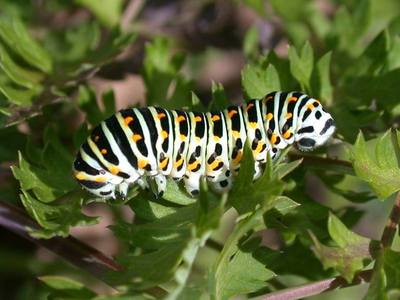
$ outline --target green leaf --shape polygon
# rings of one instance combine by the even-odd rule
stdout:
[[[0,68],[6,73],[8,77],[16,83],[23,86],[27,88],[33,88],[44,76],[40,73],[25,69],[16,64],[11,58],[5,49],[0,45]]]
[[[46,73],[50,73],[52,70],[52,62],[47,52],[34,40],[32,38],[25,27],[21,21],[14,17],[12,18],[4,17],[0,17],[0,37],[4,43],[5,43],[23,59],[28,63],[33,66]]]
[[[298,20],[303,18],[303,17],[307,12],[308,5],[308,1],[306,0],[294,0],[286,2],[284,2],[277,0],[273,0],[269,2],[271,3],[271,5],[275,12],[287,21],[293,21]]]
[[[330,214],[328,221],[328,231],[332,239],[337,245],[337,247],[329,247],[320,243],[315,236],[311,234],[314,244],[314,252],[321,261],[325,268],[334,268],[349,282],[351,282],[356,272],[361,270],[364,266],[364,260],[370,258],[369,247],[370,240],[356,234],[348,229],[337,217],[332,214]]]
[[[164,199],[173,203],[181,205],[188,205],[193,203],[197,200],[196,199],[189,196],[187,192],[182,190],[179,186],[179,184],[169,177],[167,180],[167,187],[166,191],[163,195],[163,199]]]
[[[254,165],[254,161],[251,149],[250,149],[246,143],[241,164],[239,173],[236,177],[232,188],[229,193],[229,202],[237,211],[241,215],[242,215],[255,210],[258,205],[264,205],[265,201],[269,201],[273,195],[277,196],[282,193],[284,186],[281,178],[288,174],[300,164],[301,160],[284,164],[277,162],[274,166],[270,158],[268,160],[263,175],[253,183]]]
[[[333,89],[330,80],[330,66],[331,62],[332,52],[328,52],[318,60],[315,71],[316,73],[316,86],[315,95],[320,97],[328,106],[332,104],[333,96]]]
[[[391,249],[385,249],[384,256],[384,268],[386,276],[386,289],[389,291],[395,288],[398,292],[400,288],[400,252],[395,251]]]
[[[119,223],[111,228],[120,239],[135,247],[139,247],[147,252],[142,254],[127,253],[121,260],[126,268],[121,274],[112,275],[115,281],[123,283],[129,277],[135,284],[134,289],[139,290],[154,286],[169,280],[170,294],[168,299],[174,299],[178,297],[184,288],[197,253],[199,249],[203,245],[214,229],[218,227],[225,201],[208,192],[203,182],[201,188],[200,197],[197,202],[183,207],[169,207],[161,201],[156,204],[149,204],[158,211],[153,211],[153,215],[149,214],[144,219],[149,221],[139,224]],[[144,216],[143,205],[132,204],[137,216]],[[133,201],[143,201],[143,199],[134,199]]]
[[[259,31],[257,27],[257,26],[254,25],[248,29],[245,35],[243,43],[243,49],[244,53],[247,58],[253,58],[259,55]]]
[[[172,41],[165,38],[157,37],[151,44],[147,44],[145,48],[145,55],[143,73],[143,77],[146,87],[147,105],[163,104],[161,105],[165,108],[180,108],[188,105],[188,99],[190,99],[192,87],[192,82],[188,80],[181,74],[179,72],[184,62],[184,55],[179,53],[172,55]]]
[[[0,91],[10,102],[15,104],[19,106],[30,106],[35,96],[39,94],[41,90],[41,86],[35,86],[34,88],[30,89],[18,89],[12,86],[11,84],[0,79]]]
[[[212,99],[208,107],[208,109],[212,111],[215,110],[222,110],[226,108],[229,104],[229,102],[226,95],[223,87],[221,83],[215,83],[213,80],[212,85]]]
[[[361,179],[368,183],[379,198],[383,199],[400,190],[400,170],[398,166],[396,156],[391,139],[390,131],[388,131],[375,141],[376,144],[374,148],[372,142],[366,143],[362,134],[362,133],[359,134],[356,142],[352,148],[351,153],[351,159],[356,175]],[[398,131],[395,135],[399,136]]]
[[[355,244],[367,246],[369,243],[369,239],[361,236],[347,229],[347,228],[334,214],[330,213],[328,221],[328,231],[331,237],[336,243],[339,247],[344,248],[349,247]]]
[[[373,271],[371,282],[365,299],[393,299],[389,296],[390,294],[395,295],[400,292],[399,286],[400,288],[400,252],[395,251],[391,249],[387,248],[388,249],[381,249],[376,259]]]
[[[99,20],[102,24],[108,27],[112,27],[118,24],[121,17],[124,0],[74,0],[79,4],[85,7],[91,11]]]
[[[92,225],[98,222],[97,217],[91,217],[84,215],[81,211],[82,201],[79,199],[73,199],[70,197],[68,204],[53,205],[44,203],[36,199],[27,192],[23,190],[20,196],[22,203],[31,216],[36,220],[43,229],[41,230],[31,230],[30,234],[37,238],[50,238],[57,236],[68,237],[70,228],[74,226]]]
[[[90,290],[86,288],[84,284],[66,277],[58,276],[41,276],[37,278],[43,282],[53,290],[52,297],[60,297],[64,298],[66,297],[74,299],[91,299],[97,295]]]
[[[267,269],[263,263],[252,254],[259,249],[259,241],[255,242],[251,240],[247,244],[242,240],[249,231],[256,231],[265,227],[263,221],[263,215],[272,208],[277,205],[282,201],[286,203],[281,206],[283,213],[289,209],[287,199],[278,197],[273,191],[266,195],[267,199],[255,210],[242,217],[238,220],[233,231],[224,244],[224,247],[210,273],[209,272],[211,293],[216,299],[227,299],[240,294],[253,292],[266,286],[265,281],[274,277],[275,275],[271,270]]]
[[[310,82],[311,76],[313,69],[314,60],[313,55],[313,51],[309,42],[307,41],[304,45],[302,49],[300,55],[294,47],[290,47],[288,53],[290,64],[290,69],[294,77],[296,78],[303,88],[303,89],[310,90]]]
[[[278,74],[276,68],[271,64],[266,67],[259,65],[246,65],[241,75],[242,85],[247,98],[252,99],[259,99],[263,97],[270,92],[280,90],[280,82]]]

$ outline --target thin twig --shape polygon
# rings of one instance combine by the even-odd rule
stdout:
[[[351,162],[343,160],[328,158],[316,156],[305,155],[301,155],[293,153],[290,153],[289,156],[290,159],[295,160],[299,159],[303,159],[303,164],[310,165],[321,168],[325,168],[328,166],[335,166],[343,168],[346,172],[347,173],[352,174],[354,173]]]
[[[59,237],[54,237],[50,239],[39,239],[32,237],[29,233],[30,230],[34,230],[41,229],[39,225],[32,219],[21,209],[3,200],[0,200],[0,226],[1,226],[19,235],[24,238],[29,240],[55,253],[74,265],[89,272],[94,276],[104,281],[105,275],[113,271],[118,271],[122,270],[122,267],[109,257],[97,250],[72,237],[63,238]]]
[[[286,289],[270,293],[266,295],[260,299],[267,300],[293,300],[311,296],[336,289],[341,288],[352,286],[364,283],[370,282],[372,273],[372,270],[367,270],[359,272],[351,283],[347,283],[344,278],[340,276],[306,284],[299,286]]]
[[[399,192],[396,197],[395,202],[393,207],[389,218],[383,232],[381,239],[381,244],[383,248],[387,248],[391,247],[396,231],[398,225],[400,220],[400,192]]]
[[[145,1],[143,0],[130,0],[121,18],[121,26],[123,29],[127,29],[132,21],[135,19],[138,14],[145,3]]]

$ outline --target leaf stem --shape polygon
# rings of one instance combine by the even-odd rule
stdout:
[[[290,153],[289,156],[290,159],[293,160],[303,159],[303,164],[310,165],[317,168],[322,168],[326,169],[326,167],[338,167],[348,174],[354,174],[354,171],[351,162],[343,160],[328,158],[316,156],[306,155],[301,155],[294,153]]]
[[[306,284],[300,286],[289,288],[282,290],[270,293],[261,298],[263,300],[291,300],[298,299],[315,295],[319,294],[336,289],[352,286],[364,283],[370,282],[372,273],[372,270],[366,270],[358,273],[357,275],[351,283],[347,283],[347,282],[344,278],[340,276]]]

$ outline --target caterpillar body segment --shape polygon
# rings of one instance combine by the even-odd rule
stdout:
[[[137,184],[143,188],[147,187],[147,177],[151,177],[157,185],[157,194],[162,194],[166,188],[166,177],[171,177],[175,180],[183,180],[186,189],[193,197],[199,193],[200,178],[204,176],[214,189],[219,192],[225,192],[231,188],[234,177],[239,170],[245,143],[249,142],[255,162],[254,171],[254,179],[260,176],[268,155],[273,159],[279,156],[280,151],[294,143],[301,151],[309,151],[325,143],[335,131],[334,122],[330,114],[325,111],[319,101],[300,92],[273,92],[261,99],[253,100],[238,106],[231,106],[222,111],[206,112],[190,112],[178,110],[168,110],[158,107],[136,108],[122,110],[98,125],[80,148],[73,166],[74,175],[83,188],[98,196],[106,198],[125,197],[130,185]]]

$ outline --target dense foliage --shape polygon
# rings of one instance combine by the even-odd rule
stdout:
[[[126,1],[122,0],[30,1],[0,0],[0,208],[22,205],[26,211],[39,225],[29,228],[29,237],[53,251],[52,243],[60,243],[59,258],[49,261],[39,259],[32,249],[25,250],[1,237],[0,256],[0,298],[12,295],[17,299],[136,299],[228,299],[237,295],[258,296],[285,292],[285,288],[313,282],[321,284],[336,276],[336,286],[361,285],[350,297],[370,299],[398,299],[400,292],[400,260],[398,228],[400,202],[400,147],[399,119],[400,55],[400,1],[394,0],[263,1],[259,0],[227,1]],[[335,118],[338,130],[331,144],[306,155],[291,149],[277,162],[267,164],[263,177],[252,183],[253,161],[249,151],[245,152],[244,163],[229,195],[216,195],[203,183],[199,199],[190,198],[180,185],[171,180],[162,199],[156,199],[151,192],[132,188],[128,200],[106,201],[94,198],[80,189],[71,175],[71,166],[75,153],[91,128],[116,110],[116,96],[112,89],[101,93],[92,86],[95,78],[120,79],[125,73],[140,75],[144,83],[146,105],[158,105],[168,108],[187,108],[204,111],[226,107],[233,100],[258,98],[276,90],[300,90],[320,99]],[[110,207],[114,222],[109,228],[116,237],[120,250],[112,267],[90,268],[90,261],[106,259],[86,247],[87,264],[67,265],[61,260],[84,254],[78,251],[66,253],[76,241],[68,238],[72,227],[94,225],[103,218],[85,214],[82,209],[94,205]],[[239,49],[246,62],[240,74],[242,95],[238,95],[239,81],[228,87],[209,79],[207,89],[202,89],[196,80],[202,67],[212,56],[223,57],[229,48]],[[210,22],[219,16],[219,10],[228,9],[237,13],[244,10],[255,18],[242,35],[227,25],[222,29],[178,32],[190,22]],[[95,289],[100,280],[115,288],[112,296]],[[0,213],[0,226],[14,222],[22,228],[27,225]],[[5,288],[11,274],[17,274],[11,286],[21,286],[16,293]],[[274,24],[275,37],[267,39],[264,24]],[[152,19],[163,18],[164,8],[169,18],[165,29]],[[307,293],[294,289],[295,296],[302,297],[317,294],[329,288]],[[85,257],[76,257],[75,261],[84,261]],[[177,17],[191,11],[181,19]]]

